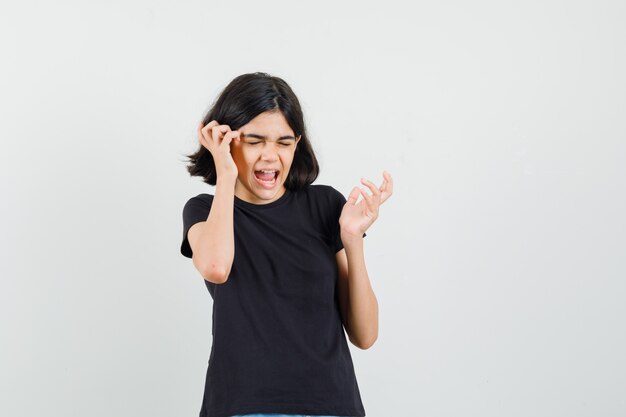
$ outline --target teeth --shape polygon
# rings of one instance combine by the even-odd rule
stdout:
[[[267,184],[273,184],[276,182],[277,178],[276,179],[277,173],[277,171],[275,170],[259,170],[255,172],[259,172],[268,173],[274,174],[271,180],[264,180],[255,175],[256,179],[260,182]]]

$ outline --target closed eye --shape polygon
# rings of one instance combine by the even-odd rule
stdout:
[[[291,143],[289,142],[279,142],[280,145],[286,147],[291,145]],[[247,144],[254,145],[261,143],[263,143],[259,141],[255,141],[257,142],[246,142]]]

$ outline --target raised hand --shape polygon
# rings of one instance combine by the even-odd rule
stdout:
[[[383,171],[384,180],[378,189],[375,184],[363,178],[360,180],[372,191],[371,195],[359,187],[354,187],[351,192],[343,208],[339,221],[342,238],[347,237],[362,237],[366,231],[378,217],[379,211],[379,206],[391,196],[393,189],[393,181],[391,176],[387,171]],[[359,194],[363,196],[362,200],[356,205]]]
[[[233,139],[240,140],[240,132],[236,130],[232,131],[228,125],[221,125],[215,120],[213,120],[204,127],[201,121],[198,126],[198,132],[199,142],[212,154],[214,161],[218,178],[228,176],[236,179],[238,174],[238,170],[230,151],[230,144]]]

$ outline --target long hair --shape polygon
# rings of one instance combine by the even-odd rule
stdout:
[[[303,114],[299,101],[290,87],[283,79],[261,72],[255,72],[237,76],[226,86],[212,106],[203,118],[203,127],[214,119],[220,124],[226,124],[233,130],[237,130],[260,114],[267,111],[280,111],[293,131],[295,136],[301,135],[285,184],[286,189],[295,191],[313,183],[319,173],[319,165],[307,135]],[[212,154],[203,146],[199,143],[199,148],[195,153],[185,156],[190,160],[187,169],[190,175],[202,177],[204,182],[210,185],[216,185],[217,174]]]

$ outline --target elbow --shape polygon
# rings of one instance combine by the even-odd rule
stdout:
[[[201,271],[201,274],[206,281],[216,284],[222,284],[226,282],[230,273],[229,269],[219,267],[212,265],[213,266],[203,268]]]
[[[377,339],[377,335],[375,335],[367,339],[357,341],[351,339],[352,343],[357,347],[362,350],[366,350],[373,346]]]
[[[361,344],[362,345],[358,347],[361,348],[359,349],[366,350],[372,347],[376,341],[377,339],[377,337],[375,337]]]

